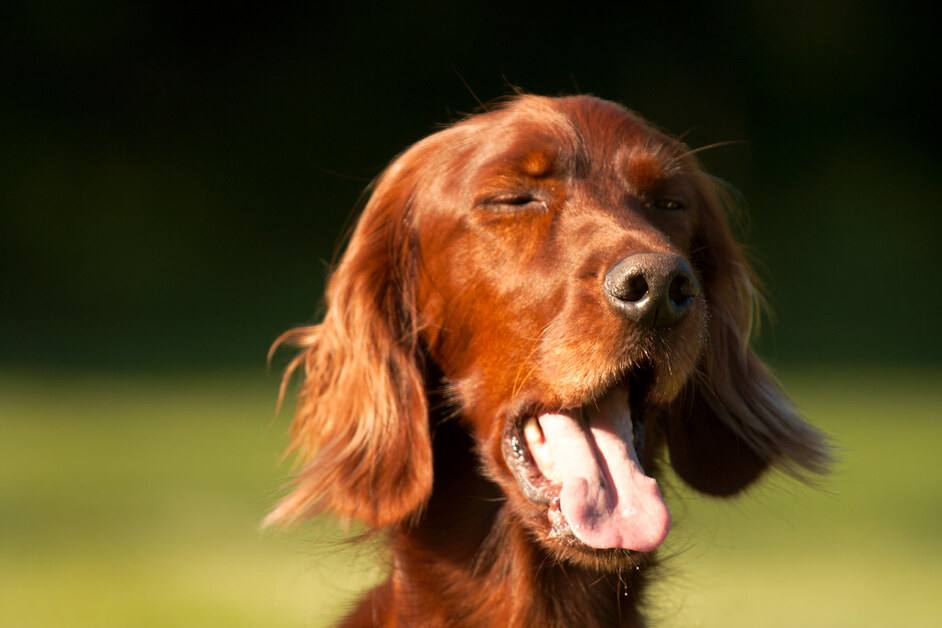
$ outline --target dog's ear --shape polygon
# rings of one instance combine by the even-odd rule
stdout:
[[[268,517],[265,522],[291,522],[325,510],[376,527],[390,526],[418,513],[432,492],[432,454],[423,379],[416,334],[412,288],[415,262],[409,226],[413,193],[401,163],[394,163],[378,182],[360,218],[341,261],[330,278],[326,293],[326,316],[320,325],[291,330],[274,345],[284,342],[302,348],[285,373],[286,380],[297,367],[304,373],[292,430],[292,448],[303,465],[293,490]]]
[[[710,314],[708,343],[695,375],[667,410],[666,433],[672,466],[683,480],[698,490],[715,495],[733,495],[756,480],[771,464],[799,477],[824,472],[830,459],[826,437],[800,417],[774,378],[750,347],[750,337],[759,302],[755,281],[741,249],[730,231],[727,215],[729,203],[724,191],[715,181],[698,171],[698,187],[702,212],[698,229],[698,241],[693,243],[694,263],[699,269]]]

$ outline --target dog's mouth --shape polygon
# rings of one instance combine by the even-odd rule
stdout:
[[[639,453],[644,451],[644,412],[652,375],[650,368],[636,368],[581,406],[561,409],[534,409],[508,422],[503,444],[504,456],[526,496],[532,501],[546,507],[551,537],[578,542],[595,549],[622,549],[644,552],[653,551],[665,540],[670,527],[670,515],[656,481],[644,473]]]

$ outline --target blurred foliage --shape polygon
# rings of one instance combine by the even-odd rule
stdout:
[[[779,360],[937,361],[942,343],[934,325],[942,313],[942,293],[930,287],[941,269],[936,215],[941,201],[938,108],[929,96],[935,21],[891,3],[843,1],[782,6],[768,2],[641,5],[633,3],[558,12],[479,4],[415,3],[410,5],[233,3],[210,11],[161,3],[8,2],[1,13],[0,66],[5,92],[0,102],[0,362],[126,367],[258,363],[277,332],[313,318],[326,269],[362,189],[396,153],[437,127],[518,86],[536,93],[590,92],[625,103],[696,147],[728,139],[748,142],[702,153],[708,168],[743,191],[751,218],[744,234],[761,266],[780,322],[763,340],[763,351]]]
[[[151,377],[75,375],[54,377],[7,373],[0,377],[0,624],[19,628],[141,626],[325,626],[383,573],[373,547],[348,544],[331,521],[319,520],[291,532],[258,530],[288,472],[277,456],[285,441],[282,423],[258,419],[270,415],[274,385],[253,373]],[[942,540],[937,531],[942,512],[942,476],[937,449],[942,437],[940,371],[911,369],[906,371],[789,371],[783,380],[799,406],[839,443],[839,461],[831,477],[815,490],[777,476],[737,500],[726,501],[697,496],[668,480],[666,492],[675,520],[649,610],[659,625],[680,628],[826,626],[830,628],[859,628],[883,626],[934,627],[942,620]]]

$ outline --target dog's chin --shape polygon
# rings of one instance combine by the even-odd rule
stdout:
[[[534,530],[544,551],[555,561],[569,563],[597,573],[617,573],[643,567],[653,561],[653,554],[621,549],[599,549],[589,547],[573,538],[561,538],[547,537],[544,533]]]
[[[654,479],[645,475],[642,461],[648,459],[647,422],[655,406],[670,401],[683,386],[664,376],[659,368],[648,363],[617,372],[598,390],[588,391],[579,407],[547,408],[536,403],[506,420],[502,444],[503,455],[523,498],[511,500],[520,519],[551,558],[600,572],[616,572],[637,567],[651,561],[651,553],[664,541],[671,521]]]

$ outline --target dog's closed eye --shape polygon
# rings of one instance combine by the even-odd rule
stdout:
[[[757,296],[745,256],[728,228],[723,192],[701,170],[688,149],[618,105],[590,97],[544,98],[523,95],[496,109],[460,122],[410,148],[380,177],[328,286],[324,321],[285,335],[302,350],[292,365],[305,373],[293,431],[293,448],[304,462],[295,487],[269,518],[287,522],[327,511],[388,533],[393,555],[389,580],[369,594],[345,625],[496,626],[640,626],[639,603],[653,553],[669,532],[670,515],[657,483],[665,457],[690,486],[713,495],[735,495],[774,464],[791,472],[821,472],[828,456],[823,436],[801,419],[748,344]]]

